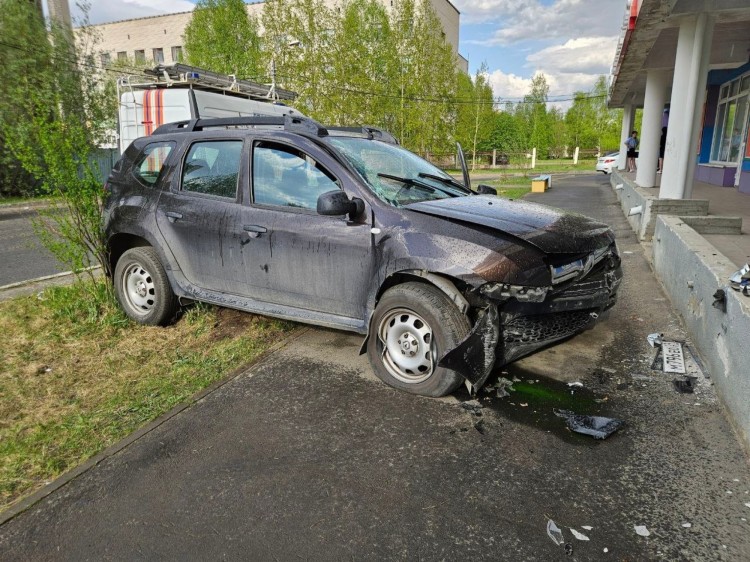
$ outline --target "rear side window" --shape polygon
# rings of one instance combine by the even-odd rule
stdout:
[[[147,186],[152,186],[156,184],[166,161],[174,146],[174,142],[160,142],[156,143],[152,143],[146,146],[139,157],[136,161],[133,168],[133,175],[142,183]]]
[[[334,176],[310,156],[296,149],[284,145],[267,142],[260,142],[255,145],[253,155],[253,190],[255,204],[289,207],[313,210],[317,208],[318,195],[340,188]]]
[[[182,190],[192,192],[234,199],[236,199],[238,179],[243,143],[242,141],[206,141],[194,143],[190,148],[183,167],[182,178]]]

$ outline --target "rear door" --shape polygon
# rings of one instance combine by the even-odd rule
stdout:
[[[194,141],[190,144],[170,190],[162,193],[157,210],[157,225],[184,276],[195,287],[226,293],[237,293],[242,290],[236,285],[243,277],[241,252],[244,232],[242,228],[241,183],[247,181],[247,156],[243,140],[236,137]]]

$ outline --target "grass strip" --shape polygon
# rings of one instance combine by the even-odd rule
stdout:
[[[0,332],[5,335],[0,341],[0,510],[92,456],[258,356],[295,328],[294,324],[218,307],[197,304],[189,309],[170,327],[146,327],[135,324],[124,315],[102,281],[86,281],[71,286],[50,288],[40,294],[0,303]]]

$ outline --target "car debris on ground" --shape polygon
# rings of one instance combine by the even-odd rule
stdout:
[[[626,423],[621,420],[599,416],[581,415],[565,410],[554,410],[555,415],[565,419],[569,429],[574,432],[592,436],[596,439],[605,439],[618,430]]]

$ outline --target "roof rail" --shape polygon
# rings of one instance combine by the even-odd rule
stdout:
[[[181,132],[191,132],[214,128],[248,127],[252,128],[259,127],[271,127],[282,128],[286,131],[299,133],[321,137],[329,135],[327,129],[312,119],[296,116],[285,115],[283,116],[255,116],[220,118],[204,118],[168,123],[157,128],[152,134],[156,135]]]
[[[337,133],[341,136],[345,136],[362,137],[381,141],[390,144],[397,145],[399,144],[397,140],[393,135],[386,131],[372,126],[362,126],[360,127],[334,127],[328,128],[329,134],[333,132]]]

